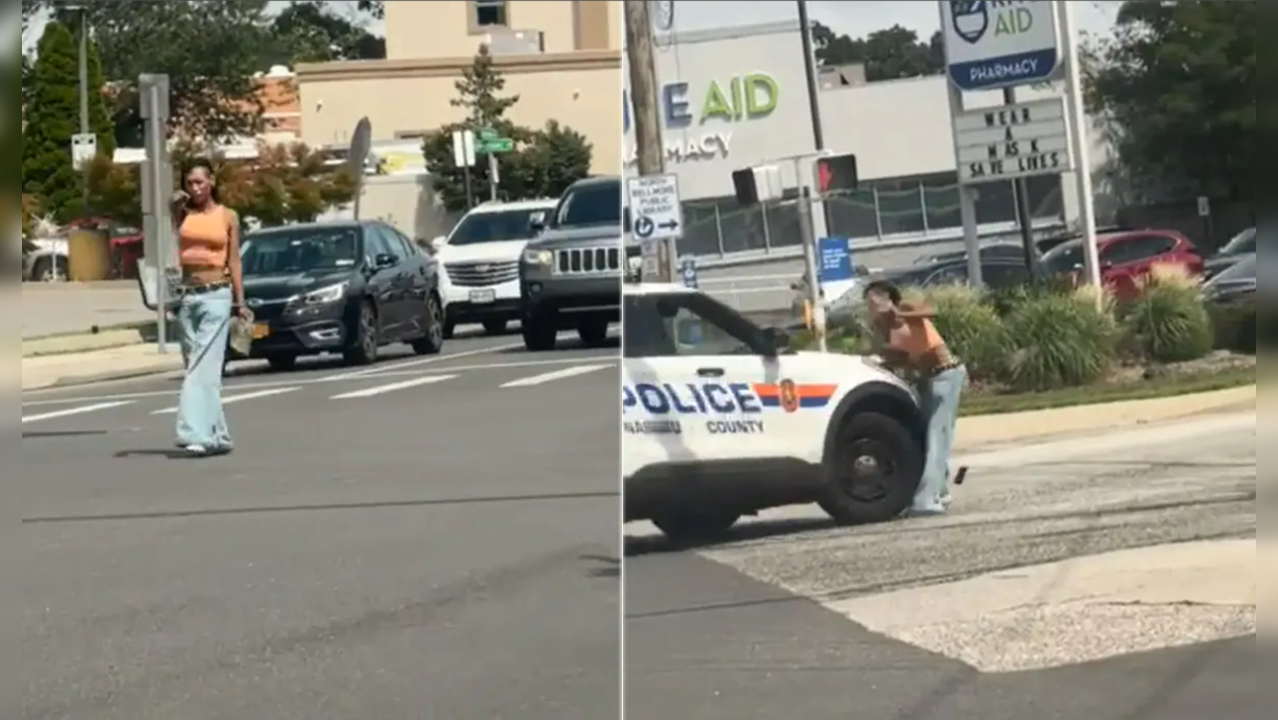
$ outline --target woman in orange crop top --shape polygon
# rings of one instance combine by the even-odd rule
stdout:
[[[863,294],[873,320],[875,347],[886,367],[903,371],[916,379],[920,398],[928,420],[927,453],[923,475],[910,512],[914,515],[939,515],[946,511],[950,502],[949,468],[960,397],[967,378],[967,371],[959,359],[953,355],[932,322],[933,313],[930,307],[904,302],[899,289],[888,283],[879,281],[868,284]]]
[[[178,318],[186,370],[179,400],[176,426],[177,444],[190,455],[197,457],[230,452],[232,445],[221,403],[222,377],[230,320],[234,313],[245,314],[240,263],[238,219],[234,212],[217,201],[215,179],[211,165],[206,161],[195,161],[184,175],[184,189],[175,195],[172,208],[183,280],[178,292],[180,299]]]

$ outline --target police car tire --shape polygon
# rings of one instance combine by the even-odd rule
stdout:
[[[829,460],[828,497],[819,504],[835,521],[844,524],[866,524],[886,522],[897,518],[910,507],[923,472],[924,456],[908,429],[900,422],[889,416],[869,412],[856,414],[843,421],[843,427],[839,428],[835,447]],[[847,494],[839,480],[844,469],[835,467],[833,463],[848,462],[850,458],[840,456],[838,446],[850,438],[855,439],[868,437],[883,443],[895,457],[895,482],[890,484],[884,497],[868,502],[854,498]]]
[[[521,330],[526,350],[533,352],[540,352],[553,350],[556,346],[558,328],[553,318],[548,319],[543,317],[528,317],[521,323]]]
[[[682,510],[659,514],[651,519],[652,523],[674,542],[692,542],[714,540],[724,535],[740,519],[740,514],[721,510]]]

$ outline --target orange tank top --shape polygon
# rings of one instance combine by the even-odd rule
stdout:
[[[182,267],[194,269],[226,267],[230,241],[228,216],[224,208],[219,207],[212,211],[188,213],[184,218],[179,229],[178,236],[179,259]]]
[[[888,338],[895,347],[903,349],[910,353],[910,357],[913,361],[936,354],[942,354],[945,342],[931,321],[926,318],[916,318],[916,320],[908,320],[899,325],[888,330]]]

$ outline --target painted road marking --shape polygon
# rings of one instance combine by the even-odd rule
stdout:
[[[289,387],[275,388],[237,395],[229,396],[222,398],[222,404],[225,405],[243,401],[280,395],[296,391],[301,388],[295,387]],[[175,414],[179,408],[175,406],[153,412],[152,415],[158,415]]]
[[[432,372],[446,371],[450,372],[496,370],[577,364],[598,358],[588,356],[571,358],[458,365],[429,370],[389,370],[377,373],[375,378],[416,377]],[[23,408],[32,408],[74,404],[99,401],[134,400],[176,397],[180,392],[172,390],[67,397],[35,400],[23,402]],[[297,380],[229,383],[225,386],[227,391],[260,390],[284,387],[300,387],[344,382],[347,378],[321,377],[305,377]],[[365,380],[371,378],[363,377],[349,380]]]
[[[106,402],[54,411],[35,415],[21,417],[21,424],[77,415],[132,404],[132,401],[116,401],[112,402]]]
[[[510,388],[529,387],[585,374],[609,368],[615,367],[614,363],[610,364],[587,365],[562,369],[519,379],[502,384],[500,388]]]
[[[456,375],[436,375],[422,377],[400,382],[376,386],[333,396],[329,399],[336,400],[366,398],[415,387],[442,382],[456,378]]]
[[[371,367],[363,370],[327,376],[325,379],[329,381],[337,381],[364,378],[371,375],[376,375],[389,371],[403,370],[412,367],[417,367],[444,362],[454,359],[494,353],[523,347],[523,343],[510,343],[444,355],[438,355],[422,359],[394,363],[386,365]]]

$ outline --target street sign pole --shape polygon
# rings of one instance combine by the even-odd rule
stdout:
[[[173,248],[170,200],[174,189],[167,144],[166,127],[169,116],[169,76],[145,74],[138,79],[141,92],[141,115],[144,120],[146,160],[141,170],[144,222],[144,258],[156,271],[156,311],[158,351],[165,354],[168,349],[167,325],[168,301],[168,275]]]
[[[1059,11],[1060,24],[1064,38],[1066,102],[1070,119],[1068,125],[1074,160],[1076,186],[1078,197],[1080,222],[1084,248],[1084,268],[1089,284],[1096,288],[1102,287],[1098,254],[1094,199],[1090,168],[1090,151],[1086,134],[1087,120],[1084,102],[1079,53],[1075,44],[1078,40],[1073,14],[1074,10],[1069,2],[1052,2],[1054,11]],[[1097,293],[1098,302],[1103,301],[1102,293]]]
[[[821,286],[815,235],[812,216],[812,190],[800,180],[800,196],[798,208],[801,235],[808,278],[808,291],[814,333],[816,337],[819,351],[824,353],[828,351],[826,310],[821,295]],[[802,178],[798,173],[800,161],[796,160],[796,176]]]

